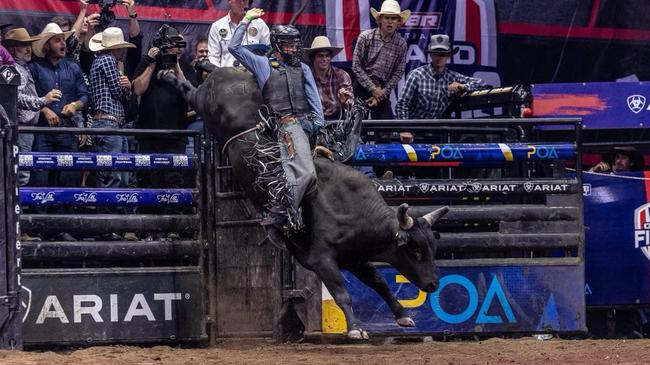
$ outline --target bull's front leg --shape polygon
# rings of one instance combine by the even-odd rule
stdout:
[[[391,292],[385,279],[370,262],[366,262],[364,263],[359,263],[346,268],[352,273],[361,281],[380,295],[390,308],[398,325],[404,327],[414,327],[415,323],[403,307]]]
[[[310,265],[310,266],[332,295],[336,304],[340,307],[344,314],[347,324],[347,334],[348,338],[356,340],[368,340],[368,333],[361,328],[353,313],[351,299],[338,265],[333,258],[321,258],[318,262]]]

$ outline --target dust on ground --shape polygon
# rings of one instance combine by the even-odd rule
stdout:
[[[555,340],[541,341],[533,338],[515,339],[494,338],[483,341],[466,341],[389,344],[286,344],[282,345],[270,344],[262,340],[254,342],[226,342],[210,348],[186,349],[164,346],[148,347],[122,346],[101,346],[65,351],[0,351],[0,364],[32,365],[69,364],[73,365],[98,364],[123,365],[140,364],[185,364],[192,365],[215,364],[280,364],[284,365],[339,364],[379,364],[383,365],[404,364],[557,364],[650,364],[650,340]]]

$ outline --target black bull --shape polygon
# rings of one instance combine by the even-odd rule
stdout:
[[[423,291],[432,292],[438,288],[438,278],[434,261],[435,241],[432,225],[448,208],[443,208],[419,218],[411,218],[407,213],[408,205],[402,204],[396,213],[387,205],[368,177],[346,165],[318,156],[314,161],[318,177],[318,192],[303,202],[304,230],[288,239],[287,248],[300,264],[314,272],[325,285],[345,315],[349,338],[367,338],[367,334],[360,328],[352,310],[350,297],[340,270],[348,270],[374,290],[386,301],[400,326],[415,326],[414,322],[390,291],[386,281],[370,262],[387,262]],[[258,86],[252,74],[232,68],[222,68],[214,71],[197,90],[168,73],[162,77],[182,92],[192,107],[204,118],[206,127],[210,133],[216,136],[221,147],[232,137],[254,126],[260,119],[257,112],[263,102]],[[266,193],[254,188],[254,172],[246,163],[243,156],[249,155],[254,136],[252,132],[232,140],[227,146],[227,155],[233,167],[234,177],[259,212],[267,199]]]

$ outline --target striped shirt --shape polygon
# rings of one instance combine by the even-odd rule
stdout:
[[[38,121],[40,110],[45,104],[45,98],[37,95],[34,81],[26,64],[23,60],[16,59],[15,67],[21,76],[21,83],[18,87],[17,122],[21,125],[36,125]]]
[[[439,118],[444,112],[457,94],[447,88],[454,81],[466,85],[468,91],[474,91],[486,85],[483,80],[466,76],[454,71],[450,70],[446,67],[440,75],[436,75],[431,64],[428,64],[411,71],[407,77],[404,87],[401,89],[399,99],[396,106],[397,119],[432,119]]]
[[[108,54],[100,54],[93,62],[90,73],[90,90],[95,113],[103,113],[112,115],[119,119],[123,118],[125,114],[124,107],[130,92],[119,85],[119,73],[117,60],[112,56]]]
[[[407,45],[406,41],[396,32],[385,42],[381,37],[380,29],[376,28],[362,32],[359,36],[353,56],[353,71],[358,81],[366,90],[371,91],[375,86],[383,87],[385,91],[384,96],[388,97],[404,73],[405,69]]]

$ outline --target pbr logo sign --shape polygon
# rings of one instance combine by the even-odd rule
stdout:
[[[646,98],[644,96],[636,94],[637,95],[632,95],[627,98],[627,104],[631,111],[637,114],[641,112],[642,111],[644,107],[646,102]]]
[[[635,229],[634,233],[635,247],[641,250],[644,255],[650,260],[650,202],[637,208],[634,215],[635,219]]]

